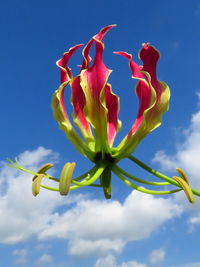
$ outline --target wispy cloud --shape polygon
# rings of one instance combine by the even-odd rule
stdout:
[[[13,262],[15,265],[26,266],[27,266],[28,258],[28,253],[27,249],[17,249],[13,251],[14,258],[15,258]]]
[[[106,267],[104,266],[109,267],[147,267],[147,265],[142,263],[140,263],[136,261],[131,261],[123,262],[122,264],[118,265],[116,261],[116,258],[112,255],[110,254],[105,257],[99,258],[94,266],[95,267]]]
[[[160,249],[156,249],[151,252],[149,256],[149,261],[151,265],[157,265],[161,263],[165,260],[165,255],[166,253],[164,248],[158,248]]]
[[[41,255],[36,262],[37,265],[42,266],[46,265],[47,263],[47,265],[52,262],[53,259],[51,255],[44,253],[46,254]]]
[[[199,267],[200,266],[200,262],[194,262],[192,263],[184,264],[173,266],[174,267]]]

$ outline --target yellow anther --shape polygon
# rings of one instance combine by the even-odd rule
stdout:
[[[185,180],[185,179],[181,177],[182,178],[175,176],[172,177],[178,182],[180,186],[184,191],[190,203],[195,203],[194,195],[193,194],[191,189],[189,185]]]
[[[49,163],[47,163],[43,165],[37,172],[39,174],[45,174],[46,171],[52,167],[53,167],[53,164]],[[36,174],[33,178],[33,182],[38,176]]]
[[[40,191],[40,187],[42,179],[45,175],[45,172],[52,167],[54,166],[50,163],[46,163],[48,164],[45,164],[37,171],[38,175],[35,175],[32,180],[33,181],[32,186],[32,193],[35,197],[36,196],[38,195]]]
[[[40,191],[40,187],[42,179],[44,176],[44,174],[40,173],[42,174],[40,174],[34,178],[32,185],[32,193],[35,197],[36,196],[38,195]]]
[[[184,171],[180,168],[176,168],[177,171],[182,179],[184,179],[187,183],[188,185],[189,183],[188,179]]]
[[[71,182],[72,176],[76,163],[74,162],[72,163],[66,163],[62,170],[60,177],[59,190],[60,194],[63,195],[67,195],[69,191]]]

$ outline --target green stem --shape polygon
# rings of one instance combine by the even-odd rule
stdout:
[[[38,176],[40,174],[38,173],[37,173],[25,168],[20,165],[13,162],[12,161],[12,165],[8,164],[6,165],[12,168],[14,168],[30,174],[34,176]],[[45,178],[56,181],[57,182],[59,182],[59,179],[57,178],[55,178],[45,173],[44,176]]]
[[[158,195],[163,195],[175,193],[181,191],[182,189],[171,190],[169,191],[164,191],[150,190],[136,185],[125,178],[118,170],[114,165],[112,168],[112,171],[125,183],[132,188],[136,190],[147,194]]]
[[[102,162],[96,165],[96,171],[93,175],[88,178],[84,179],[83,181],[79,182],[72,180],[71,182],[74,184],[78,186],[86,186],[90,185],[98,179],[100,175],[101,175],[108,164],[107,162],[102,161]]]
[[[165,182],[159,182],[147,181],[136,177],[130,174],[124,170],[119,167],[120,166],[115,165],[116,169],[123,174],[128,177],[131,178],[131,179],[144,184],[159,186],[169,185],[171,183]]]
[[[55,188],[43,185],[40,185],[40,187],[47,189],[47,190],[59,192],[59,188]],[[80,186],[72,186],[71,188],[70,186],[70,191],[73,190],[80,188]],[[99,184],[92,184],[88,186],[97,187],[103,187]]]
[[[6,165],[12,168],[14,168],[30,174],[34,176],[38,176],[39,174],[36,172],[30,171],[32,170],[27,169],[22,166],[17,162],[16,163],[10,160],[10,159],[6,159],[13,165],[8,164]],[[77,181],[82,179],[86,177],[89,173],[93,172],[96,168],[96,166],[95,166],[83,174],[73,179]],[[58,182],[60,182],[60,179],[54,177],[45,173],[44,174],[44,178],[45,178]]]
[[[131,155],[129,155],[128,158],[147,171],[155,176],[156,176],[178,187],[181,187],[175,180],[157,171],[153,169],[136,158]],[[195,195],[200,196],[200,191],[199,191],[195,189],[191,188],[192,191]]]

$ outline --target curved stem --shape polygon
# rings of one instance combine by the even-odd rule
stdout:
[[[156,176],[178,187],[181,187],[175,180],[157,171],[153,169],[136,158],[131,155],[129,155],[128,158],[147,171],[155,176]],[[200,196],[200,191],[199,191],[195,189],[191,188],[192,191],[195,195]]]
[[[88,176],[88,174],[89,174],[95,171],[96,167],[96,164],[95,166],[83,174],[75,178],[73,178],[73,180],[78,181]]]
[[[8,159],[10,163],[11,161],[12,165],[8,164],[5,164],[8,166],[12,168],[14,168],[30,174],[34,176],[38,176],[40,174],[38,173],[25,168],[18,163],[18,162],[16,163]],[[57,178],[55,178],[45,173],[44,172],[44,177],[55,181],[58,182],[59,182],[59,179]]]
[[[119,167],[120,166],[115,165],[116,169],[124,175],[130,178],[131,178],[131,179],[144,184],[159,186],[169,185],[171,183],[165,182],[159,182],[147,181],[136,177],[130,174],[124,170]]]
[[[47,189],[47,190],[59,192],[59,188],[55,188],[43,185],[40,185],[40,187]],[[80,188],[80,186],[72,186],[71,188],[70,186],[70,191],[73,190]],[[92,184],[88,186],[97,187],[103,187],[99,184]]]
[[[47,190],[59,192],[59,188],[55,188],[43,185],[40,185],[40,187],[47,189]]]
[[[38,173],[25,168],[24,167],[20,165],[18,161],[16,161],[16,163],[9,159],[6,159],[13,165],[8,164],[6,165],[12,168],[14,168],[30,174],[34,176],[38,176],[40,174]],[[96,166],[95,166],[83,174],[73,179],[77,181],[82,179],[86,177],[89,173],[93,172],[96,168]],[[44,176],[42,177],[58,182],[59,184],[60,180],[60,179],[54,177],[45,173],[44,172]]]
[[[72,180],[71,182],[76,185],[79,186],[86,186],[90,185],[98,179],[100,175],[101,175],[108,164],[107,162],[102,162],[96,165],[96,169],[95,173],[91,176],[88,176],[90,177],[83,180],[84,181],[79,182]]]
[[[113,172],[125,183],[132,188],[136,190],[147,194],[158,195],[163,195],[175,193],[181,191],[182,189],[171,190],[169,191],[164,191],[150,190],[136,185],[128,180],[119,172],[115,166],[113,166],[112,169]]]

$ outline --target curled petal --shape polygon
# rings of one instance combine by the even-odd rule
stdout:
[[[71,83],[72,94],[71,101],[74,108],[73,119],[75,123],[79,128],[87,142],[92,141],[93,141],[93,137],[89,122],[85,119],[84,108],[86,103],[85,96],[83,92],[82,88],[80,85],[80,76],[77,76]]]
[[[69,81],[72,77],[72,75],[70,69],[67,64],[68,64],[68,62],[73,54],[79,47],[83,46],[83,44],[78,44],[80,45],[77,45],[69,49],[69,51],[65,52],[62,58],[56,62],[57,65],[60,69],[60,79],[61,83]]]
[[[158,61],[160,57],[160,53],[152,46],[148,43],[144,44],[143,45],[143,46],[139,53],[139,57],[143,62],[142,72],[146,72],[150,75],[151,79],[151,83],[156,92],[158,99],[162,93],[162,89],[160,83],[157,79],[156,70],[157,61]]]
[[[80,77],[78,76],[73,79],[70,69],[68,66],[68,62],[73,54],[82,44],[70,48],[68,52],[64,53],[63,57],[56,63],[60,69],[61,79],[61,85],[59,89],[54,93],[53,98],[52,107],[54,111],[54,115],[56,120],[60,121],[60,128],[65,131],[71,142],[76,136],[74,141],[77,142],[77,138],[80,144],[82,142],[78,135],[76,134],[70,121],[67,113],[64,101],[64,95],[65,87],[70,83],[72,90],[72,101],[74,108],[74,112],[73,116],[76,124],[80,129],[83,135],[86,140],[86,143],[90,143],[93,139],[92,133],[89,124],[86,120],[84,115],[83,110],[85,103],[85,98],[82,90],[80,86]]]
[[[105,95],[105,90],[108,78],[111,72],[108,68],[104,65],[102,57],[104,46],[102,41],[105,35],[114,25],[103,28],[97,35],[96,34],[86,47],[83,52],[84,56],[84,60],[82,70],[80,75],[81,83],[80,83],[84,93],[86,101],[85,110],[86,118],[94,129],[96,137],[96,151],[108,151],[108,147],[107,126],[107,113]],[[91,45],[94,41],[96,44],[96,51],[94,60],[93,65],[89,68],[89,53]]]
[[[132,72],[132,78],[144,78],[144,76],[141,72],[141,71],[143,67],[144,66],[141,66],[136,63],[132,60],[132,55],[126,52],[120,51],[118,52],[114,52],[114,54],[116,54],[120,55],[129,60],[129,66]]]
[[[137,117],[131,128],[129,132],[118,146],[119,151],[117,152],[120,158],[128,155],[133,152],[136,147],[141,140],[151,131],[160,125],[162,118],[162,114],[168,110],[169,99],[170,97],[170,92],[168,86],[163,82],[157,80],[156,73],[156,63],[159,58],[159,54],[157,50],[148,44],[145,44],[141,50],[139,55],[145,65],[143,67],[139,66],[132,60],[132,56],[130,54],[123,52],[117,52],[129,60],[129,65],[131,69],[132,73],[132,77],[139,80],[136,86],[136,93],[139,99],[139,108],[138,112]]]
[[[69,82],[64,82],[66,83],[61,84],[59,88],[57,89],[53,95],[52,100],[52,106],[51,104],[53,111],[55,120],[57,120],[60,129],[63,130],[68,138],[74,145],[80,153],[86,156],[91,159],[93,158],[93,154],[86,144],[80,137],[76,132],[71,123],[67,114],[64,102],[64,91]]]
[[[155,101],[155,93],[154,91],[146,80],[146,76],[141,72],[142,68],[142,66],[137,65],[132,59],[132,55],[125,52],[115,52],[115,54],[118,54],[128,59],[129,61],[129,66],[132,72],[132,78],[137,79],[139,80],[136,86],[136,95],[138,96],[139,100],[139,108],[137,116],[135,121],[132,126],[130,131],[128,134],[128,138],[135,134],[135,133],[141,124],[144,118],[144,114],[145,110],[152,106],[152,105]]]
[[[89,55],[90,50],[92,45],[95,41],[96,40],[102,41],[104,37],[110,29],[111,29],[117,25],[114,24],[112,25],[107,26],[102,29],[101,30],[98,34],[93,37],[84,48],[82,53],[84,58],[82,65],[82,69],[86,69],[89,68],[91,60],[92,60],[90,56]]]
[[[112,89],[110,84],[107,84],[106,86],[105,93],[105,97],[107,112],[107,121],[108,139],[109,145],[112,146],[115,137],[117,132],[121,127],[121,121],[118,120],[119,106],[119,97],[112,92]]]

